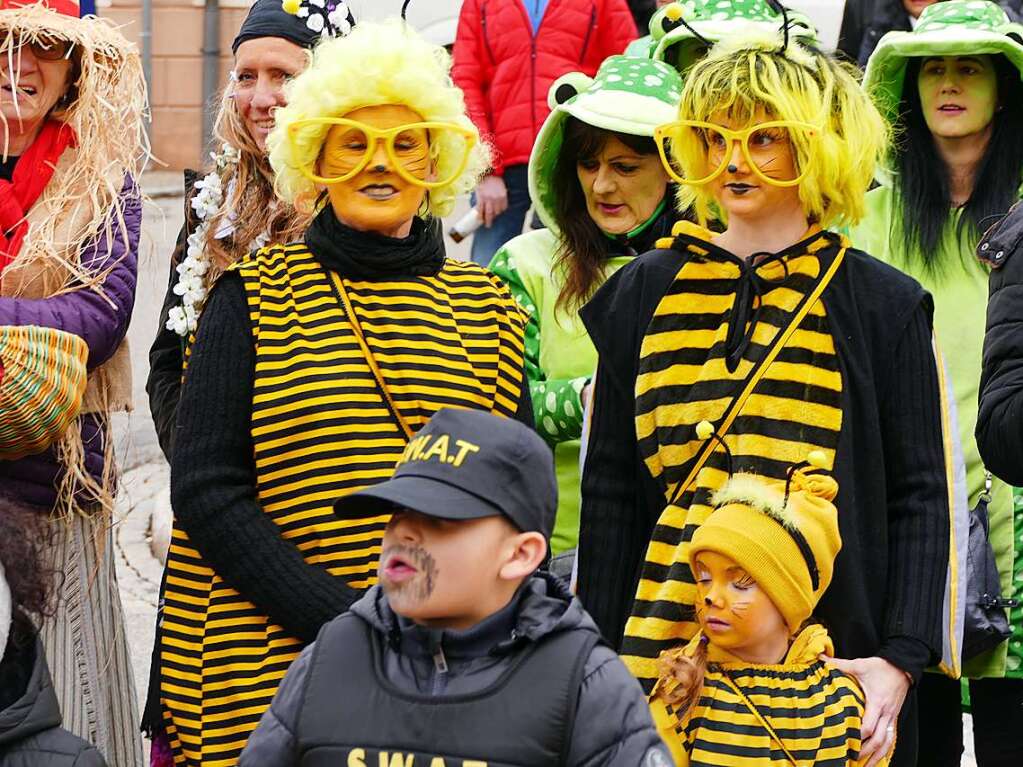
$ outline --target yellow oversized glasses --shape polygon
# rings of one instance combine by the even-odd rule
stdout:
[[[796,121],[771,121],[758,123],[742,130],[734,130],[709,122],[686,120],[681,120],[656,127],[654,134],[662,162],[670,177],[678,183],[699,186],[713,181],[728,167],[736,142],[740,145],[743,156],[754,173],[765,183],[780,187],[795,187],[806,177],[807,167],[799,168],[797,146],[807,151],[813,151],[815,138],[819,132],[815,125]],[[679,158],[686,155],[692,165],[705,164],[706,172],[702,175],[686,175]],[[699,157],[688,157],[696,147],[703,147]]]
[[[377,146],[382,143],[396,173],[409,183],[430,189],[446,186],[456,180],[464,171],[477,138],[473,132],[457,124],[442,122],[416,122],[383,129],[345,118],[313,118],[294,122],[288,126],[288,134],[294,153],[300,153],[295,142],[302,131],[315,126],[327,126],[327,133],[320,152],[318,174],[316,161],[300,167],[300,172],[315,183],[329,185],[345,182],[356,176],[368,166],[377,150]],[[452,152],[457,160],[445,173],[443,178],[429,177],[438,170],[431,156],[431,144],[443,143],[446,152]]]

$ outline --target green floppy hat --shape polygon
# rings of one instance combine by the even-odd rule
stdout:
[[[597,128],[627,134],[652,137],[656,127],[677,119],[682,89],[682,78],[673,67],[659,60],[615,55],[605,60],[593,79],[580,72],[566,74],[553,83],[548,94],[548,102],[552,111],[540,130],[531,155],[528,168],[529,191],[538,215],[547,227],[556,230],[551,212],[553,208],[549,180],[552,176],[562,147],[564,123],[570,116]]]
[[[703,45],[693,31],[714,44],[749,27],[779,30],[783,22],[783,16],[772,8],[766,0],[687,0],[670,4],[658,10],[651,19],[649,28],[653,39],[651,58],[664,61],[672,49]],[[817,40],[814,26],[804,14],[788,9],[790,28],[793,35],[811,44]],[[677,20],[680,14],[687,24]]]
[[[888,120],[893,123],[897,119],[904,86],[907,58],[916,57],[1003,54],[1023,74],[1023,25],[1012,22],[1002,8],[987,0],[949,0],[927,6],[921,15],[915,29],[910,32],[890,32],[882,37],[867,63],[864,85]]]

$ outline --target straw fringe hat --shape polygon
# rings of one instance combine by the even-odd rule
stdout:
[[[78,18],[74,0],[45,0],[23,5],[11,0],[0,0],[0,56],[16,70],[15,40],[28,41],[57,38],[71,43],[76,77],[69,87],[70,104],[57,108],[51,116],[68,124],[77,136],[77,148],[68,150],[39,202],[57,213],[31,225],[19,259],[57,258],[68,273],[66,282],[84,282],[93,287],[101,280],[82,273],[78,252],[83,242],[93,236],[128,238],[119,199],[126,175],[138,179],[150,155],[145,123],[148,116],[146,87],[139,52],[109,20],[94,17]],[[8,155],[9,126],[0,114],[0,151]]]

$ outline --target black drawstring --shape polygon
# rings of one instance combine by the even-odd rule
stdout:
[[[750,344],[763,308],[763,295],[776,281],[767,280],[760,276],[757,270],[778,254],[759,252],[754,254],[747,260],[738,262],[740,273],[736,290],[736,297],[731,314],[725,344],[725,360],[729,372],[735,372]],[[784,274],[780,281],[784,281],[789,275],[787,262],[781,257]]]

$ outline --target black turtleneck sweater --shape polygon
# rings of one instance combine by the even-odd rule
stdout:
[[[231,479],[220,486],[203,486],[194,502],[175,509],[177,520],[199,552],[223,580],[244,595],[292,635],[311,643],[322,625],[346,610],[361,595],[321,568],[308,565],[295,545],[281,537],[279,528],[251,497],[237,497],[237,488],[256,485],[251,419],[256,356],[244,285],[238,274],[229,271],[219,280],[206,303],[194,345],[217,364],[196,364],[188,367],[188,386],[209,393],[192,407],[178,411],[177,432],[219,434],[217,455],[204,454],[205,446],[182,441],[174,445],[174,464],[185,466],[217,461],[219,474]],[[443,264],[443,249],[432,230],[418,221],[409,238],[397,240],[354,231],[338,224],[328,209],[311,227],[306,243],[323,266],[342,275],[368,279],[437,273]],[[532,427],[532,408],[525,375],[517,418]]]

